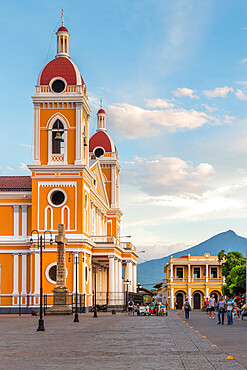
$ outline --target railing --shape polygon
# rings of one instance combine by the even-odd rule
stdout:
[[[51,157],[51,162],[56,162],[54,163],[60,162],[64,162],[64,154],[53,154]]]
[[[176,282],[185,283],[183,282],[188,282],[188,279],[186,278],[174,278],[173,281]]]
[[[136,251],[136,247],[130,242],[120,242],[116,237],[112,236],[91,236],[92,241],[96,243],[97,244],[113,244],[117,245],[122,248],[128,250],[132,250]]]
[[[83,91],[82,86],[78,85],[74,86],[73,85],[70,85],[66,86],[65,92],[71,92],[82,93]],[[36,93],[47,93],[51,92],[50,86],[48,85],[44,86],[36,86]]]

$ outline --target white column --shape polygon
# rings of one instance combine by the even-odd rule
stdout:
[[[123,286],[122,271],[122,260],[119,259],[118,264],[119,264],[118,269],[119,274],[118,281],[118,290],[121,294],[123,290]]]
[[[13,254],[14,259],[13,268],[13,295],[15,294],[19,294],[19,254]],[[18,302],[18,297],[12,297],[12,304],[17,304]]]
[[[170,281],[173,282],[173,266],[174,265],[170,264]]]
[[[174,301],[173,288],[170,288],[170,309],[174,309]]]
[[[111,207],[115,208],[116,206],[116,167],[115,165],[111,165]]]
[[[206,290],[205,294],[206,294],[205,298],[208,298],[209,296],[209,288],[206,288]]]
[[[22,237],[26,237],[27,235],[27,206],[21,206],[22,210]]]
[[[27,294],[27,255],[28,254],[24,253],[22,255],[22,292],[20,293],[24,294]]]
[[[206,282],[208,282],[208,281],[209,275],[208,277],[209,267],[207,263],[206,265]]]
[[[191,288],[188,288],[188,301],[190,304],[191,306]]]
[[[34,294],[38,294],[40,289],[40,255],[38,250],[34,252],[35,264],[35,272],[34,289]]]
[[[34,159],[33,164],[35,165],[40,164],[40,104],[38,103],[34,103]]]
[[[82,140],[82,103],[76,103],[76,159],[74,163],[76,165],[84,164],[83,163],[83,159]]]
[[[118,282],[119,278],[119,269],[118,258],[115,258],[115,302],[116,306],[118,304],[119,296],[119,290],[118,292],[119,284]]]
[[[73,293],[77,292],[76,291],[76,258],[74,257],[78,257],[78,262],[79,260],[79,254],[78,252],[74,252],[73,257]],[[77,268],[78,269],[77,272],[78,272],[77,277],[77,285],[79,288],[79,265],[78,263]]]
[[[114,260],[114,256],[109,256],[109,304],[112,305],[113,305],[115,285],[115,283],[114,278],[115,280],[114,271],[115,264]]]
[[[127,278],[129,281],[129,286],[128,291],[131,292],[133,291],[132,286],[132,263],[131,261],[127,261],[126,263],[127,267]]]
[[[82,291],[84,295],[85,293],[85,261],[86,257],[85,253],[83,253],[82,268],[82,280],[83,278],[82,285]]]
[[[14,212],[14,237],[18,237],[19,235],[19,206],[13,206]]]
[[[132,265],[132,281],[133,279],[132,286],[132,290],[135,294],[136,293],[137,277],[136,265],[134,262]]]
[[[192,281],[191,280],[191,271],[190,264],[188,264],[188,282]]]

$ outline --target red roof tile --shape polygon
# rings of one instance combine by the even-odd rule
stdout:
[[[74,66],[68,58],[64,57],[58,57],[49,62],[44,68],[41,74],[40,79],[40,85],[49,85],[51,79],[58,76],[64,78],[66,81],[68,85],[75,85],[77,84],[76,79],[76,72]]]
[[[63,31],[68,32],[67,28],[63,26],[61,26],[58,30],[57,32]]]
[[[93,152],[94,148],[98,147],[99,146],[104,148],[106,152],[112,152],[112,147],[111,142],[108,136],[105,132],[101,131],[97,131],[90,139],[89,144],[89,152]]]
[[[101,113],[105,114],[105,113],[104,109],[101,108],[98,112],[97,114],[101,114]]]
[[[30,176],[0,176],[0,191],[31,191],[32,189],[32,181]]]

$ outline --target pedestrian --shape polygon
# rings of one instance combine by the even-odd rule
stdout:
[[[209,302],[208,310],[209,312],[209,317],[210,319],[214,319],[215,317],[214,318],[215,306],[216,306],[215,297],[213,293],[211,297],[210,295]]]
[[[175,309],[177,309],[177,301],[175,301]]]
[[[131,314],[133,310],[133,307],[134,303],[132,300],[128,302],[128,315],[132,315]]]
[[[136,307],[136,308],[137,316],[141,315],[140,314],[140,306],[137,302]]]
[[[228,297],[227,302],[227,311],[226,309],[227,313],[227,325],[232,325],[233,323],[233,314],[232,316],[234,306],[234,302],[232,298]]]
[[[132,311],[133,317],[136,311],[136,305],[133,301],[133,309]]]
[[[205,309],[207,314],[208,314],[209,300],[209,299],[207,296],[205,303]]]
[[[226,301],[223,296],[220,296],[219,302],[217,303],[218,309],[218,324],[220,324],[224,325],[224,319],[226,307]]]
[[[188,298],[185,298],[185,302],[183,308],[184,306],[185,315],[185,319],[189,319],[189,312],[191,311],[191,307],[189,301],[188,303]]]

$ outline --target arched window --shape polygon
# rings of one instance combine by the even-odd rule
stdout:
[[[62,123],[59,119],[57,119],[52,128],[52,154],[64,154],[64,127]]]

